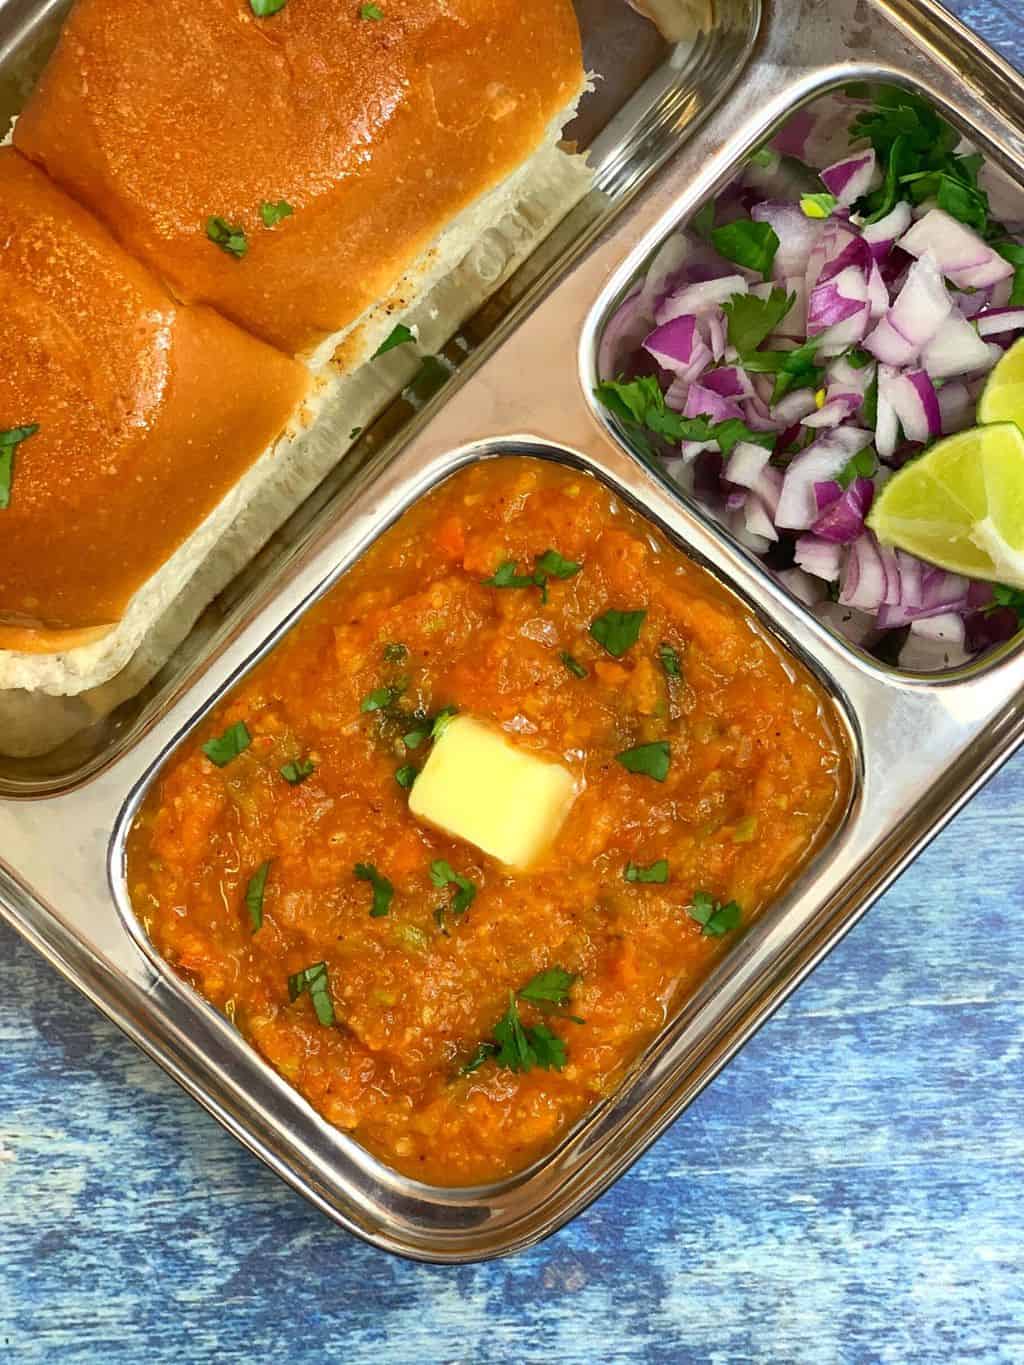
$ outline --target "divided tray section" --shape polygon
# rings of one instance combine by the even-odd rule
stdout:
[[[757,142],[717,176],[711,193],[681,195],[674,220],[640,244],[617,270],[586,325],[580,356],[581,383],[603,428],[655,467],[670,488],[748,557],[753,565],[789,590],[787,577],[795,572],[803,590],[821,598],[815,602],[793,596],[808,613],[831,628],[852,652],[895,675],[923,678],[968,678],[993,667],[1022,648],[1021,635],[972,654],[959,643],[916,636],[909,625],[888,630],[875,628],[875,612],[843,605],[839,579],[830,586],[801,574],[794,561],[795,532],[782,531],[774,545],[745,528],[741,509],[730,510],[730,499],[754,498],[715,473],[720,456],[688,453],[680,459],[678,449],[621,420],[595,397],[600,381],[659,374],[637,337],[655,325],[653,300],[731,269],[710,245],[707,214],[717,212],[719,223],[741,217],[764,201],[788,202],[797,214],[800,193],[825,189],[809,167],[823,167],[850,154],[848,130],[852,121],[874,101],[905,88],[917,98],[922,88],[909,81],[849,79],[829,81],[759,130]],[[991,199],[993,220],[1024,221],[1024,168],[1020,162],[1007,163],[1004,149],[954,103],[928,91],[928,106],[987,156],[980,183]],[[911,460],[920,447],[903,443],[898,457]],[[771,460],[781,476],[791,453]],[[807,431],[803,443],[829,435],[825,430]],[[728,349],[720,363],[728,369],[737,352]],[[664,389],[672,377],[660,370],[660,386]],[[977,394],[983,381],[975,375],[970,387]],[[965,420],[943,432],[947,434],[971,423]],[[752,288],[761,279],[747,271]],[[822,372],[820,400],[828,377]],[[897,575],[895,556],[888,559]]]
[[[33,796],[64,789],[96,771],[157,717],[251,613],[268,599],[321,526],[345,512],[348,485],[366,464],[378,469],[416,432],[556,282],[600,231],[606,228],[678,149],[691,129],[724,96],[750,56],[761,16],[760,0],[680,0],[660,6],[668,35],[627,5],[606,0],[576,0],[586,68],[598,74],[565,138],[587,154],[594,186],[579,202],[554,204],[552,187],[527,198],[467,254],[454,284],[432,296],[421,317],[419,355],[401,348],[380,359],[367,382],[378,397],[378,414],[320,482],[307,480],[305,501],[205,608],[155,677],[144,661],[85,693],[51,701],[44,714],[34,715],[29,757],[15,757],[28,742],[17,737],[8,749],[0,733],[0,796]],[[0,0],[0,131],[20,109],[57,38],[67,0]],[[14,697],[12,715],[22,715],[21,698]]]

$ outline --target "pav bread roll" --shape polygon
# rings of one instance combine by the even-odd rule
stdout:
[[[177,304],[145,266],[127,254],[98,222],[10,146],[0,150],[0,419],[0,649],[42,654],[90,644],[116,627],[130,598],[207,516],[255,460],[282,435],[308,390],[310,376],[304,366],[244,332],[207,307]]]
[[[95,214],[184,301],[210,304],[255,335],[317,366],[333,355],[340,371],[349,372],[371,355],[415,298],[450,266],[433,247],[455,219],[558,134],[585,84],[577,23],[570,0],[293,0],[263,18],[250,0],[77,0],[47,69],[16,125],[14,145]]]

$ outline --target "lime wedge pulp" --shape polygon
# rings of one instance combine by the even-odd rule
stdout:
[[[876,499],[867,522],[880,540],[956,573],[1024,588],[1024,431],[1012,422],[1001,421],[946,437],[890,479]],[[1020,362],[1024,396],[1024,350]]]
[[[1024,338],[1018,341],[1004,354],[987,379],[977,410],[977,421],[982,424],[1013,422],[1024,429]]]

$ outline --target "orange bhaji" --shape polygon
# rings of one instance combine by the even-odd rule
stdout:
[[[394,1168],[434,1184],[465,1185],[503,1178],[543,1154],[604,1095],[733,940],[792,877],[827,833],[845,801],[849,764],[835,716],[821,689],[714,581],[592,477],[545,462],[515,457],[479,463],[453,476],[398,521],[178,751],[152,788],[129,841],[128,886],[154,946],[325,1116]],[[407,794],[452,709],[498,728],[519,748],[565,764],[580,793],[552,846],[529,871],[514,871],[412,817]]]

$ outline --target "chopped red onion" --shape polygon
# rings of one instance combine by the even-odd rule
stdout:
[[[828,166],[819,173],[822,182],[826,188],[836,199],[839,205],[848,206],[868,192],[871,187],[876,171],[876,152],[871,148]]]
[[[743,420],[743,411],[735,400],[727,398],[699,383],[692,383],[687,395],[683,416],[691,418],[705,416],[715,423],[736,419]]]
[[[912,370],[901,373],[883,364],[879,370],[879,401],[887,404],[895,414],[907,439],[912,442],[923,443],[941,434],[941,414],[936,393],[929,376],[922,370]]]
[[[802,419],[802,425],[812,429],[835,427],[848,418],[861,406],[864,397],[859,393],[838,393],[829,397],[823,406]]]
[[[709,370],[700,378],[703,386],[716,392],[724,397],[741,398],[753,396],[754,389],[745,371],[735,366],[727,366]]]
[[[796,540],[794,552],[795,562],[808,573],[829,582],[839,578],[843,550],[839,543],[826,541],[808,532]]]
[[[933,259],[924,254],[911,268],[904,284],[890,310],[864,342],[864,347],[887,365],[906,365],[916,359],[922,349],[936,334],[952,310],[952,302]]]
[[[989,246],[975,231],[939,208],[931,208],[900,238],[898,246],[916,258],[930,253],[941,273],[961,288],[982,288],[1013,275],[1014,267]]]
[[[973,653],[1014,638],[1020,628],[1019,618],[1015,610],[1009,607],[998,607],[988,612],[976,612],[966,617],[966,645]]]
[[[978,335],[984,338],[1018,331],[1024,329],[1024,308],[992,308],[978,314],[975,319]]]
[[[816,401],[814,393],[811,389],[806,388],[792,391],[773,406],[772,411],[773,418],[780,424],[793,425],[800,423],[804,417],[816,410]]]
[[[747,495],[744,507],[744,520],[746,528],[751,534],[760,536],[769,541],[774,542],[778,541],[779,536],[767,507],[753,492]]]
[[[801,530],[810,527],[817,517],[818,511],[813,485],[833,478],[839,473],[852,455],[870,440],[870,434],[857,429],[840,427],[828,432],[792,460],[785,472],[782,491],[776,515],[776,523],[781,527]],[[851,438],[860,442],[853,445]]]
[[[866,530],[851,546],[845,564],[839,599],[840,604],[868,611],[878,611],[886,596],[887,576],[875,537]]]
[[[874,496],[874,485],[868,477],[856,477],[839,497],[831,502],[813,524],[811,528],[812,533],[821,539],[842,544],[851,544],[863,533],[865,520]]]
[[[686,285],[669,295],[656,307],[655,318],[660,325],[685,314],[698,315],[719,307],[736,294],[747,294],[748,282],[742,275],[732,274],[723,277]]]
[[[782,471],[770,465],[766,465],[763,469],[754,490],[767,508],[774,521],[775,519],[784,479]]]
[[[921,363],[932,379],[942,379],[975,372],[988,366],[989,354],[988,347],[975,329],[955,308],[945,320],[937,332],[921,351]]]
[[[770,451],[764,447],[750,442],[741,441],[735,445],[726,465],[725,478],[731,483],[747,489],[756,489],[762,473],[771,458]]]
[[[889,254],[897,239],[901,237],[911,225],[912,217],[910,205],[902,200],[886,215],[874,223],[866,224],[862,229],[862,237],[869,245],[876,261],[880,261]]]
[[[824,226],[823,221],[808,219],[796,202],[767,202],[754,205],[749,214],[753,221],[766,223],[773,228],[779,240],[779,247],[774,258],[772,272],[775,282],[796,275],[803,275],[806,271],[809,257],[821,238]]]
[[[827,589],[820,577],[812,576],[797,566],[780,572],[776,576],[798,600],[809,606],[814,606],[827,599]]]

